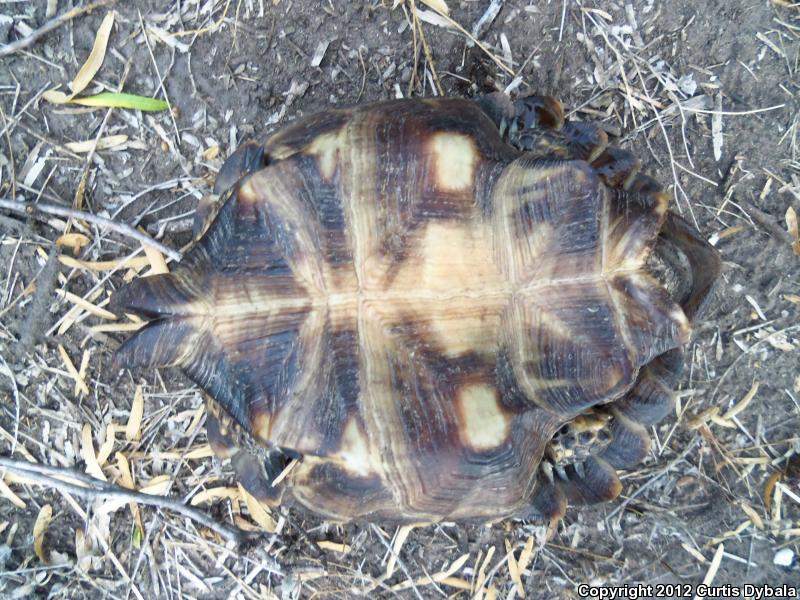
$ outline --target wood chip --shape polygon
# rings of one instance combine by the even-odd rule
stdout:
[[[330,44],[330,40],[321,40],[317,45],[314,53],[311,59],[310,64],[311,67],[315,68],[319,67],[321,63]]]
[[[137,385],[128,420],[126,425],[125,432],[126,439],[130,442],[141,440],[141,427],[144,410],[144,404],[143,389],[141,385]]]
[[[712,139],[713,153],[716,161],[720,161],[722,154],[723,141],[722,124],[722,97],[721,93],[718,93],[715,98],[715,110],[712,114],[711,119]]]
[[[76,386],[80,393],[88,395],[89,393],[89,388],[85,382],[64,348],[63,345],[59,344],[58,349],[66,369],[75,382]]]
[[[94,271],[99,271],[114,270],[120,268],[131,268],[138,271],[145,267],[150,265],[149,259],[143,256],[105,261],[86,261],[77,259],[61,254],[58,258],[59,262],[71,268],[86,269]]]
[[[798,219],[794,208],[790,206],[786,209],[785,218],[787,225],[787,229],[789,234],[793,240],[792,247],[795,255],[800,256],[800,228],[798,225]]]
[[[44,534],[52,519],[52,508],[50,504],[43,505],[38,514],[33,528],[34,546],[34,550],[37,557],[44,563],[48,564],[48,554],[43,547],[44,541]]]
[[[288,463],[277,477],[272,481],[271,485],[276,486],[280,484],[296,466],[299,461],[295,459],[291,459]]]
[[[146,324],[143,322],[136,322],[132,323],[112,323],[94,326],[90,327],[89,330],[93,333],[125,332],[129,332],[136,331],[142,328]]]

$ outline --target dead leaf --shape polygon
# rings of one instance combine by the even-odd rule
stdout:
[[[162,253],[155,249],[147,245],[143,245],[142,247],[146,256],[149,261],[151,268],[147,275],[164,274],[169,273],[169,269]]]
[[[325,540],[317,542],[318,546],[323,549],[344,554],[350,552],[351,546],[347,544],[343,543],[338,543]]]
[[[123,144],[128,141],[128,136],[123,134],[100,137],[98,140],[87,140],[79,142],[74,142],[66,143],[65,147],[76,153],[88,153],[94,151],[106,150]]]
[[[141,426],[144,409],[144,402],[142,386],[138,384],[135,391],[129,418],[126,425],[125,436],[128,441],[138,441],[141,437]]]
[[[79,392],[87,395],[90,393],[88,387],[77,369],[67,353],[63,345],[59,344],[58,349],[66,369],[75,382],[77,388]]]
[[[89,56],[71,83],[72,94],[69,98],[73,97],[85,89],[99,70],[104,60],[108,42],[114,22],[114,12],[112,11],[105,16],[97,32],[94,44]]]
[[[38,514],[33,528],[34,548],[36,555],[43,563],[48,563],[48,555],[43,546],[45,532],[49,525],[52,519],[52,508],[50,504],[45,504],[40,510]]]
[[[275,533],[277,524],[269,513],[257,499],[248,492],[241,484],[237,484],[240,496],[244,499],[245,504],[251,517],[261,528],[269,533]],[[322,541],[318,543],[322,547]],[[341,549],[337,551],[343,552]]]
[[[98,461],[97,456],[94,450],[91,427],[89,423],[85,423],[82,429],[81,438],[81,445],[80,454],[86,464],[86,473],[98,479],[106,481],[106,477],[103,473]]]
[[[796,212],[793,207],[789,206],[786,211],[785,216],[788,232],[794,241],[792,245],[795,255],[800,256],[800,228],[798,225],[798,220]]]
[[[59,237],[56,241],[56,246],[63,247],[67,247],[72,249],[73,253],[77,255],[80,252],[81,248],[89,244],[91,240],[86,235],[78,233],[68,233]]]
[[[220,499],[238,500],[240,497],[240,492],[238,488],[232,487],[224,487],[220,486],[203,490],[193,496],[190,502],[191,506],[196,506],[205,502],[209,502]]]
[[[153,478],[144,486],[139,489],[139,492],[150,495],[158,495],[163,496],[167,494],[172,483],[168,475],[161,475]]]
[[[105,438],[97,454],[97,461],[101,468],[105,464],[113,449],[117,427],[113,422],[112,422],[107,425],[106,429]]]

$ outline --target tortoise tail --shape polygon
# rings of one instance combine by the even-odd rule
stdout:
[[[202,346],[203,329],[198,321],[199,293],[175,274],[160,274],[134,280],[113,295],[110,308],[119,316],[126,313],[138,315],[151,321],[124,342],[115,353],[114,362],[116,368],[183,366],[189,362],[196,349]]]

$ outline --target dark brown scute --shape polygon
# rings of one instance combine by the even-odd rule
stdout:
[[[113,294],[109,307],[111,311],[118,315],[127,313],[152,319],[168,316],[174,316],[184,314],[184,309],[189,303],[197,298],[197,289],[193,286],[187,285],[183,279],[176,278],[175,274],[159,274],[135,279]]]
[[[253,142],[247,142],[236,149],[223,164],[217,175],[213,190],[215,194],[220,195],[232,187],[244,176],[258,171],[269,163],[263,145]]]
[[[673,317],[678,307],[666,291],[651,278],[640,275],[634,277],[626,275],[619,275],[610,282],[626,306],[625,317],[629,336],[635,350],[637,366],[642,366],[648,363],[654,358],[674,348],[680,347],[688,342],[689,330]]]
[[[196,322],[190,318],[180,317],[157,319],[148,323],[123,342],[114,355],[114,368],[152,368],[168,366],[183,366],[185,357],[204,341],[202,335],[198,330]]]

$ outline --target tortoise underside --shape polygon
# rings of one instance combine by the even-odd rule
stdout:
[[[493,124],[469,102],[401,102],[326,113],[287,129],[268,141],[265,153],[277,160],[237,184],[209,229],[173,273],[138,280],[121,292],[117,305],[154,319],[121,347],[117,359],[125,365],[179,365],[221,405],[236,422],[262,444],[290,449],[305,456],[284,481],[284,498],[335,519],[366,518],[416,522],[526,514],[532,505],[550,502],[538,463],[558,428],[588,408],[617,400],[635,385],[641,367],[688,340],[689,326],[683,311],[645,270],[644,262],[665,219],[667,196],[657,193],[628,193],[609,188],[583,160],[557,160],[515,153],[501,141]],[[586,488],[619,485],[601,456],[588,465]],[[624,453],[625,435],[608,455]],[[641,427],[620,416],[617,427]]]

